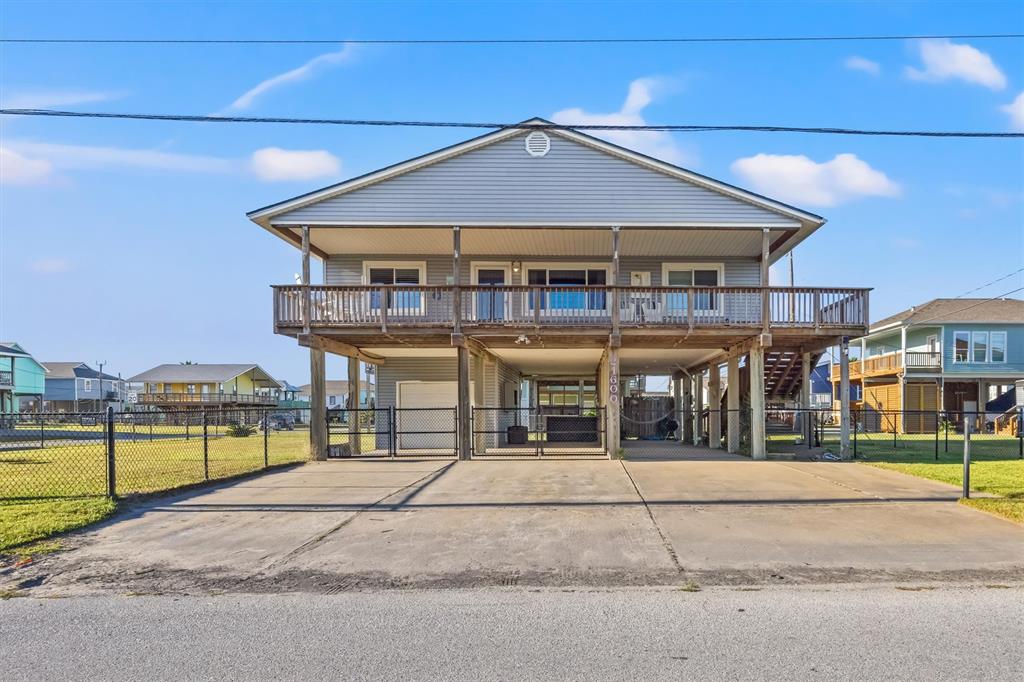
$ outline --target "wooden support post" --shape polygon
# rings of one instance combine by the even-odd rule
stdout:
[[[693,434],[692,388],[693,384],[692,377],[687,375],[680,380],[682,392],[682,403],[683,413],[680,426],[682,433],[681,441],[685,442],[692,442]]]
[[[770,329],[771,314],[770,295],[768,290],[769,282],[770,240],[770,230],[765,227],[762,231],[762,251],[760,267],[760,275],[762,290],[762,334],[770,334]]]
[[[606,408],[606,431],[605,436],[609,457],[617,457],[621,445],[620,416],[621,402],[619,378],[619,348],[609,345],[607,350],[608,366],[608,383],[609,399]]]
[[[348,397],[347,395],[349,441],[352,455],[360,454],[361,450],[360,403],[361,386],[360,375],[360,363],[358,358],[348,357]]]
[[[703,372],[693,375],[693,397],[694,411],[693,416],[694,420],[693,431],[693,445],[701,445],[703,435],[702,428],[702,420],[704,404],[703,401]]]
[[[324,460],[327,456],[326,387],[325,353],[322,349],[310,348],[310,376],[311,380],[310,395],[310,458],[316,460]]]
[[[310,231],[309,227],[304,225],[302,229],[302,262],[303,306],[302,315],[303,331],[307,334],[311,331],[312,305],[310,285]]]
[[[674,402],[675,420],[678,425],[675,436],[676,440],[683,441],[684,427],[683,429],[684,414],[682,400],[682,395],[681,386],[682,380],[675,376],[672,380],[673,398]]]
[[[458,226],[453,226],[453,256],[452,269],[453,281],[452,296],[453,326],[454,334],[461,334],[462,312],[461,285],[461,228]]]
[[[457,346],[457,427],[458,459],[463,460],[470,460],[472,453],[471,401],[470,390],[470,369],[471,353],[468,347],[463,343]]]
[[[620,314],[619,293],[620,259],[619,261],[620,243],[620,228],[617,226],[612,227],[612,252],[611,281],[608,283],[613,287],[611,298],[611,318],[612,334],[617,337],[620,331]]]
[[[720,449],[721,445],[721,399],[720,366],[716,363],[712,363],[709,368],[708,402],[709,404],[709,424],[708,429],[709,443],[709,447],[715,449]]]
[[[812,418],[811,409],[811,354],[804,351],[801,355],[801,378],[800,401],[799,405],[802,410],[801,414],[800,433],[802,433],[806,444],[813,445],[813,440],[811,426],[817,421]]]
[[[739,356],[731,356],[727,362],[727,451],[734,454],[739,452],[740,445],[740,392],[739,369]]]
[[[766,445],[766,425],[764,375],[764,347],[757,345],[750,350],[749,357],[750,392],[751,406],[751,455],[753,460],[765,460],[767,452]]]
[[[840,449],[840,457],[845,460],[852,457],[850,446],[850,390],[849,367],[849,337],[843,337],[840,346]]]

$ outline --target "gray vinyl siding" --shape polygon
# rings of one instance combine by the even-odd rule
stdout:
[[[45,386],[44,400],[51,401],[74,401],[76,397],[74,383],[75,379],[46,379]]]
[[[294,210],[273,219],[275,223],[317,222],[322,223],[425,223],[450,224],[496,223],[691,224],[721,223],[758,225],[794,220],[776,212],[579,143],[551,135],[551,150],[545,157],[531,157],[524,149],[524,134]]]
[[[377,368],[377,406],[381,408],[397,407],[397,393],[396,382],[401,381],[457,381],[457,366],[456,359],[452,357],[421,357],[419,358],[388,358],[385,364]]]
[[[426,265],[426,285],[441,286],[448,283],[447,277],[452,273],[452,258],[448,256],[427,256],[413,255],[403,256],[366,254],[368,255],[336,255],[326,259],[325,284],[330,285],[363,285],[363,261],[424,261]],[[651,273],[651,286],[661,286],[662,264],[678,262],[704,262],[724,264],[723,286],[758,286],[760,278],[760,263],[754,259],[728,259],[696,258],[681,255],[663,258],[639,257],[625,257],[620,260],[620,271],[619,284],[625,286],[630,284],[630,271],[647,271]],[[519,257],[474,255],[464,256],[460,276],[460,284],[471,284],[472,262],[496,261],[505,262],[519,260],[525,263],[536,262],[611,262],[585,257]],[[512,284],[525,284],[525,272],[512,273]]]

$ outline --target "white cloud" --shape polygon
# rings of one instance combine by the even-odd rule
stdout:
[[[352,57],[353,49],[352,45],[345,45],[341,50],[317,56],[299,67],[274,76],[263,81],[244,93],[228,106],[228,110],[242,110],[250,108],[257,98],[280,86],[308,79],[321,67],[343,63]]]
[[[14,94],[3,101],[3,108],[26,109],[46,109],[56,107],[63,107],[107,101],[123,96],[116,93],[81,90],[32,90]]]
[[[924,68],[906,67],[904,72],[907,77],[916,80],[934,82],[956,79],[983,86],[995,90],[1001,90],[1006,87],[1007,79],[988,54],[966,44],[955,44],[945,38],[918,41],[919,54]]]
[[[19,140],[9,142],[8,147],[18,153],[45,159],[55,170],[92,170],[124,167],[191,172],[221,173],[230,172],[235,164],[230,160],[216,157],[168,152],[146,149],[129,149],[110,147],[60,144]]]
[[[326,177],[338,177],[341,172],[341,160],[325,150],[287,150],[275,147],[269,147],[255,151],[251,156],[250,169],[261,180],[274,181],[307,180]]]
[[[51,177],[53,168],[51,163],[44,159],[34,159],[23,155],[7,147],[0,147],[0,184],[21,185],[30,185],[43,184]]]
[[[844,61],[844,66],[850,70],[861,71],[876,76],[880,74],[881,68],[879,63],[856,55],[848,56]]]
[[[1024,131],[1024,91],[1022,91],[1011,103],[1001,106],[1000,110],[1009,115],[1013,128],[1020,131]]]
[[[673,85],[672,81],[656,77],[635,79],[630,84],[628,94],[619,112],[607,113],[591,113],[579,108],[564,109],[553,114],[551,118],[556,123],[567,125],[647,125],[642,112],[657,96]],[[663,131],[582,131],[644,154],[675,164],[694,163],[695,159],[690,157],[681,150],[670,133]]]
[[[802,155],[772,155],[764,153],[736,160],[731,166],[732,171],[759,192],[782,201],[811,206],[831,206],[865,196],[899,197],[902,189],[881,171],[874,169],[867,163],[850,153],[839,154],[829,161],[820,163]]]
[[[66,272],[71,269],[71,264],[67,259],[55,257],[35,260],[29,263],[29,268],[31,271],[43,274],[53,274]]]

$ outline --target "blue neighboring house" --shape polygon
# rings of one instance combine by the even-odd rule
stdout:
[[[873,323],[867,335],[850,343],[860,347],[860,358],[850,363],[850,381],[863,386],[863,409],[880,411],[945,412],[958,424],[964,413],[985,415],[984,421],[1000,425],[1000,419],[1009,426],[1015,422],[1014,410],[1018,407],[1013,385],[1024,378],[1024,301],[1010,298],[994,299],[933,299]],[[903,422],[895,422],[900,431],[929,430],[931,421],[908,415]],[[838,383],[838,364],[833,364],[831,380]]]
[[[38,411],[41,404],[45,386],[46,369],[16,342],[0,342],[0,413],[15,413],[25,411]]]
[[[105,409],[110,404],[118,405],[122,402],[125,390],[124,382],[118,377],[99,372],[83,362],[43,362],[48,371],[44,396],[45,410],[51,412],[99,411]]]

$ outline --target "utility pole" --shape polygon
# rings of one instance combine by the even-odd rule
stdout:
[[[99,368],[98,376],[99,386],[99,401],[96,405],[96,410],[102,409],[103,401],[103,367],[107,364],[106,361],[96,361]]]

